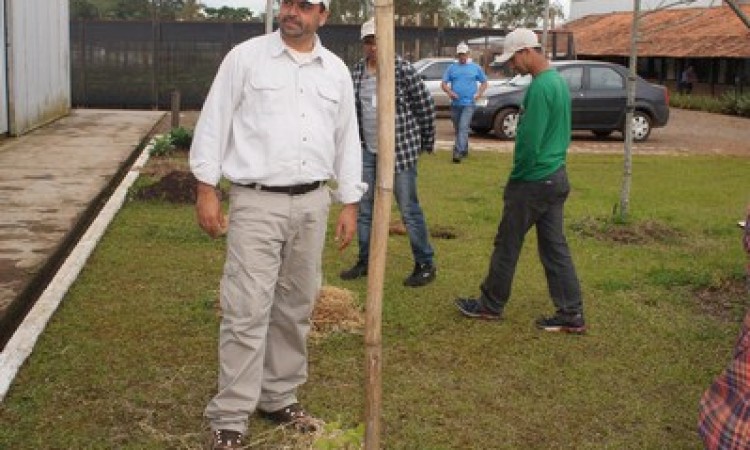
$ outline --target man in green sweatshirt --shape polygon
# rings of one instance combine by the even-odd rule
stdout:
[[[481,286],[481,295],[477,298],[458,298],[455,305],[465,317],[492,320],[499,320],[510,296],[513,277],[525,236],[532,226],[536,226],[539,256],[544,267],[549,292],[556,309],[555,315],[539,318],[535,325],[542,330],[582,333],[586,330],[579,282],[565,237],[563,223],[564,207],[570,188],[565,167],[567,152],[571,137],[571,102],[568,87],[557,71],[551,68],[535,33],[530,29],[518,28],[506,36],[500,62],[508,62],[513,70],[521,74],[532,74],[533,80],[525,95],[518,126],[511,174],[504,191],[504,210],[495,239],[488,273]]]

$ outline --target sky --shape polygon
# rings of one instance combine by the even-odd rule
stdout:
[[[236,7],[246,7],[254,11],[261,12],[265,12],[266,0],[203,0],[200,2],[209,7],[219,7],[223,6]],[[558,0],[564,7],[566,18],[569,14],[570,0]]]

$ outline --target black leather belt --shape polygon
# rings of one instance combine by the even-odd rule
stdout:
[[[266,192],[281,193],[293,196],[296,195],[300,195],[308,193],[321,187],[325,184],[325,181],[316,181],[311,183],[286,186],[268,186],[257,183],[241,184],[237,185]]]

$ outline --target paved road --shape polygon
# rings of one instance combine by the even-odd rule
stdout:
[[[663,128],[654,129],[646,142],[634,145],[634,153],[663,154],[691,154],[695,153],[712,154],[728,154],[744,156],[750,156],[750,118],[745,118],[672,108],[668,125]],[[595,138],[590,132],[575,132],[570,152],[601,153],[621,153],[623,149],[623,142],[618,132],[605,139]],[[512,142],[498,140],[491,136],[471,135],[470,140],[472,149],[481,150],[512,151]],[[453,137],[453,129],[448,119],[440,118],[438,122],[438,141],[441,148],[450,147]]]
[[[670,121],[666,127],[654,129],[646,142],[634,145],[634,153],[661,154],[727,154],[743,156],[750,156],[750,118],[745,118],[672,108],[670,114]],[[596,138],[590,132],[575,132],[570,152],[595,153],[623,153],[623,144],[621,134],[616,133],[605,139]],[[512,141],[501,141],[489,135],[482,136],[473,134],[469,137],[472,150],[499,151],[512,151],[513,145]],[[453,130],[452,125],[446,114],[441,111],[437,121],[437,131],[438,149],[447,150],[451,148],[453,140]],[[190,128],[194,127],[199,112],[186,110],[181,117],[181,124]]]

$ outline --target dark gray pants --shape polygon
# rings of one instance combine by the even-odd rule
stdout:
[[[563,225],[564,204],[567,198],[570,188],[565,168],[564,166],[544,180],[533,182],[509,181],[505,188],[503,214],[497,230],[488,274],[481,287],[483,305],[494,311],[501,312],[510,297],[512,281],[519,256],[527,233],[532,226],[536,226],[539,256],[544,267],[549,293],[559,314],[572,315],[583,312],[580,287],[576,272],[564,234]]]

